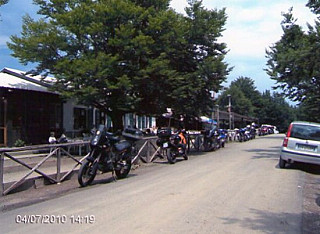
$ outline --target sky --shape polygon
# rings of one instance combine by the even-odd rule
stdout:
[[[227,20],[221,41],[226,43],[229,50],[225,60],[233,69],[224,85],[227,86],[234,80],[241,76],[253,79],[257,88],[261,92],[267,90],[271,90],[274,83],[267,75],[265,71],[266,65],[265,50],[280,39],[283,33],[280,24],[283,18],[281,14],[288,12],[289,8],[293,7],[293,11],[294,17],[298,19],[298,24],[306,28],[307,23],[313,24],[315,17],[306,6],[307,0],[209,0],[203,0],[203,6],[208,9],[221,9],[226,8]],[[7,47],[6,43],[10,40],[10,35],[20,35],[22,23],[22,15],[29,14],[36,19],[37,6],[33,5],[31,0],[9,0],[9,3],[0,8],[1,19],[0,24],[0,69],[7,67],[26,71],[34,67],[31,65],[25,66],[19,63],[18,59],[11,56],[11,52]],[[187,0],[171,0],[171,5],[177,12],[184,13],[184,9],[187,5]]]

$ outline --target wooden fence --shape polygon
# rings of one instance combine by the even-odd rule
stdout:
[[[31,174],[36,173],[40,175],[40,177],[51,183],[60,183],[64,181],[76,171],[88,155],[89,154],[83,155],[84,151],[89,151],[89,141],[78,141],[70,143],[40,145],[12,148],[0,148],[0,196],[6,195],[24,184],[31,176]],[[135,148],[134,155],[132,159],[133,164],[141,161],[144,163],[150,163],[159,158],[164,158],[160,148],[156,144],[157,137],[155,136],[144,138],[136,143]],[[5,183],[4,179],[5,169],[5,159],[8,161],[12,161],[19,165],[20,167],[27,168],[27,173],[23,174],[23,176],[16,178],[10,183]],[[188,150],[192,149],[199,150],[201,145],[201,136],[199,139],[199,135],[191,135],[188,138]],[[42,166],[50,159],[56,160],[54,173],[45,172]],[[66,158],[66,157],[73,160],[72,168],[62,172],[62,159]],[[22,159],[27,157],[30,158],[38,158],[37,162],[32,164],[24,162]],[[22,156],[24,152],[29,152],[29,156]],[[39,154],[33,155],[35,152],[45,152]]]

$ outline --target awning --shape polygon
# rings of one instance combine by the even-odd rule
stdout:
[[[201,118],[200,116],[201,122],[206,123],[212,124],[216,124],[218,123],[214,120],[205,116],[201,116]]]
[[[3,69],[0,73],[0,87],[15,89],[20,89],[24,90],[37,91],[50,93],[54,93],[55,92],[48,91],[48,85],[45,84],[41,85],[40,82],[36,81],[32,82],[33,81],[29,78],[31,80],[21,78],[21,77],[14,75],[15,73],[9,74],[11,73],[3,72],[7,70],[5,69]],[[22,75],[23,74],[19,75],[22,76]]]

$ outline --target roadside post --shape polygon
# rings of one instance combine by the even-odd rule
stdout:
[[[4,183],[3,179],[4,171],[4,153],[1,153],[0,156],[0,196],[3,196],[4,188]]]

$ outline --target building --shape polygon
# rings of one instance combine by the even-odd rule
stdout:
[[[13,146],[17,140],[21,140],[28,144],[38,144],[47,143],[51,132],[55,133],[57,138],[63,132],[69,137],[73,138],[78,137],[82,137],[83,133],[89,132],[93,127],[97,127],[100,123],[105,123],[108,128],[112,125],[110,118],[106,115],[95,108],[80,105],[74,100],[70,100],[64,101],[57,92],[50,91],[51,83],[55,78],[50,78],[49,81],[45,81],[39,76],[31,76],[22,71],[9,68],[5,68],[0,71],[0,146]],[[132,114],[128,114],[123,118],[124,126],[135,126],[141,129],[155,127],[155,119],[150,117],[142,116],[142,117]]]

